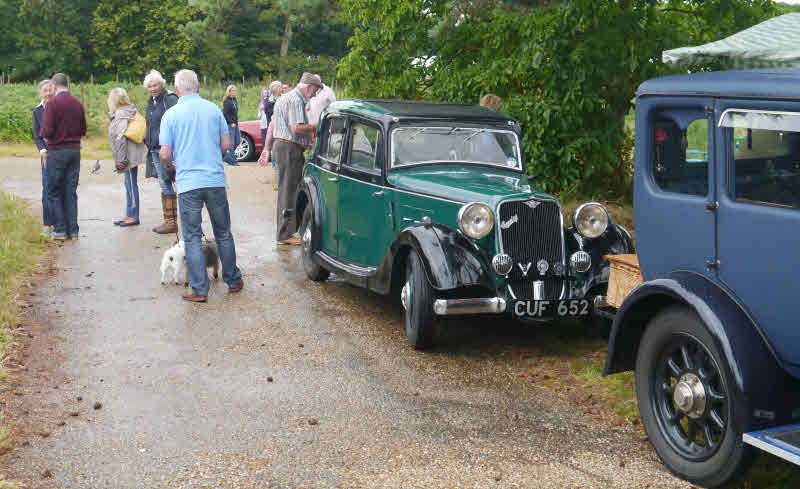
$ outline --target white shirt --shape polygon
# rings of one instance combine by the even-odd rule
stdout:
[[[323,85],[323,87],[309,102],[307,106],[308,108],[308,120],[310,124],[318,124],[319,119],[323,110],[331,103],[336,101],[336,97],[334,92],[328,85]]]

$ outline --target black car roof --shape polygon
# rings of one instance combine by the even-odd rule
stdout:
[[[770,69],[768,70],[750,70],[710,72],[670,76],[649,80],[641,84],[636,92],[636,96],[649,95],[684,95],[726,97],[736,97],[778,99],[800,99],[800,69]]]
[[[346,110],[373,116],[377,114],[402,118],[416,118],[471,119],[505,121],[515,121],[512,117],[497,111],[488,108],[470,104],[449,103],[443,102],[411,101],[368,99],[352,99],[334,103],[330,108],[335,109]]]

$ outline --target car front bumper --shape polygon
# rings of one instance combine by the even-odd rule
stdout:
[[[451,315],[503,314],[508,311],[514,311],[507,308],[508,304],[506,298],[496,297],[490,298],[447,299],[438,299],[434,301],[433,307],[434,313],[441,316]],[[587,298],[588,305],[594,310],[607,307],[606,296],[594,296],[591,300]],[[581,299],[571,299],[573,300],[550,301],[535,301],[549,304],[554,303],[574,301],[578,301]],[[511,302],[514,306],[517,301],[513,300]]]

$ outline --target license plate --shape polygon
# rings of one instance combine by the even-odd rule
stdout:
[[[572,299],[570,300],[527,300],[517,301],[514,305],[514,312],[515,316],[523,318],[527,317],[536,318],[563,317],[575,317],[588,316],[591,312],[591,302],[587,299]]]

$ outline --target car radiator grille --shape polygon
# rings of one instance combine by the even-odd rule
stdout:
[[[508,283],[517,299],[533,299],[533,281],[538,280],[537,262],[542,259],[547,260],[551,274],[555,263],[564,263],[563,250],[562,219],[560,209],[556,202],[531,199],[527,201],[513,201],[501,203],[499,210],[500,230],[503,252],[511,256],[514,265],[508,276]],[[544,299],[550,300],[561,298],[564,282],[561,278],[544,278]],[[521,270],[529,264],[531,264],[526,276]]]

